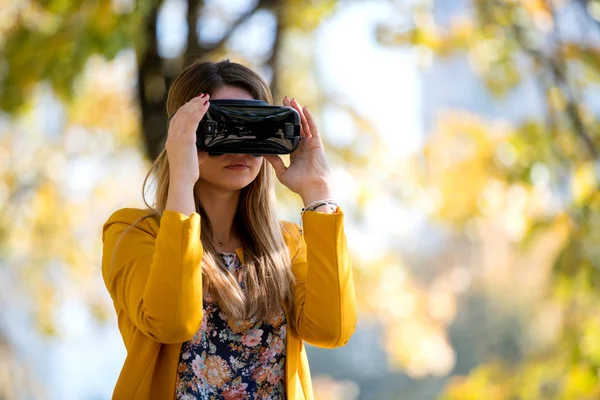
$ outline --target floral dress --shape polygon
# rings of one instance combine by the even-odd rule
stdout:
[[[258,321],[254,318],[243,321],[231,321],[221,312],[208,291],[204,297],[204,314],[201,326],[194,337],[182,345],[176,384],[176,399],[188,400],[195,399],[211,400],[216,399],[236,400],[249,399],[285,399],[285,384],[284,380],[286,337],[286,322],[283,308],[274,320],[266,322]],[[242,277],[243,266],[235,253],[220,253],[229,269],[238,277],[238,281],[244,289]]]

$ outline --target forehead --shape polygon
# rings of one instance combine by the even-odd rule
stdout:
[[[246,90],[235,86],[230,86],[226,85],[219,88],[213,92],[210,98],[213,99],[232,99],[249,100],[253,99],[252,95]]]

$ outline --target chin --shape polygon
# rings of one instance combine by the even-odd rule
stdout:
[[[240,190],[251,184],[253,180],[246,178],[244,179],[240,177],[242,179],[222,179],[208,182],[213,186],[218,188],[222,190],[231,191],[235,191]]]
[[[247,182],[245,183],[237,183],[228,185],[225,187],[227,190],[234,191],[240,190],[248,186],[252,182]]]

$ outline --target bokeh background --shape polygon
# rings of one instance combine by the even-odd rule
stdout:
[[[336,194],[346,214],[347,237],[353,257],[360,323],[348,346],[334,350],[308,349],[317,400],[429,399],[458,400],[533,399],[600,399],[600,197],[598,192],[600,135],[600,0],[147,0],[0,0],[0,399],[109,399],[125,355],[112,306],[101,277],[101,226],[116,208],[142,206],[142,181],[166,136],[164,101],[169,84],[182,67],[196,58],[239,61],[257,70],[271,85],[278,105],[285,94],[309,106],[318,119],[334,175]],[[280,218],[299,223],[301,203],[298,197],[278,184]]]

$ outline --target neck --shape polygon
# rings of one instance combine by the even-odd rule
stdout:
[[[195,187],[195,194],[201,203],[211,223],[212,227],[213,239],[217,241],[227,242],[231,243],[235,240],[233,228],[233,223],[237,208],[240,200],[241,190],[231,191],[224,190],[203,181],[199,181]]]

